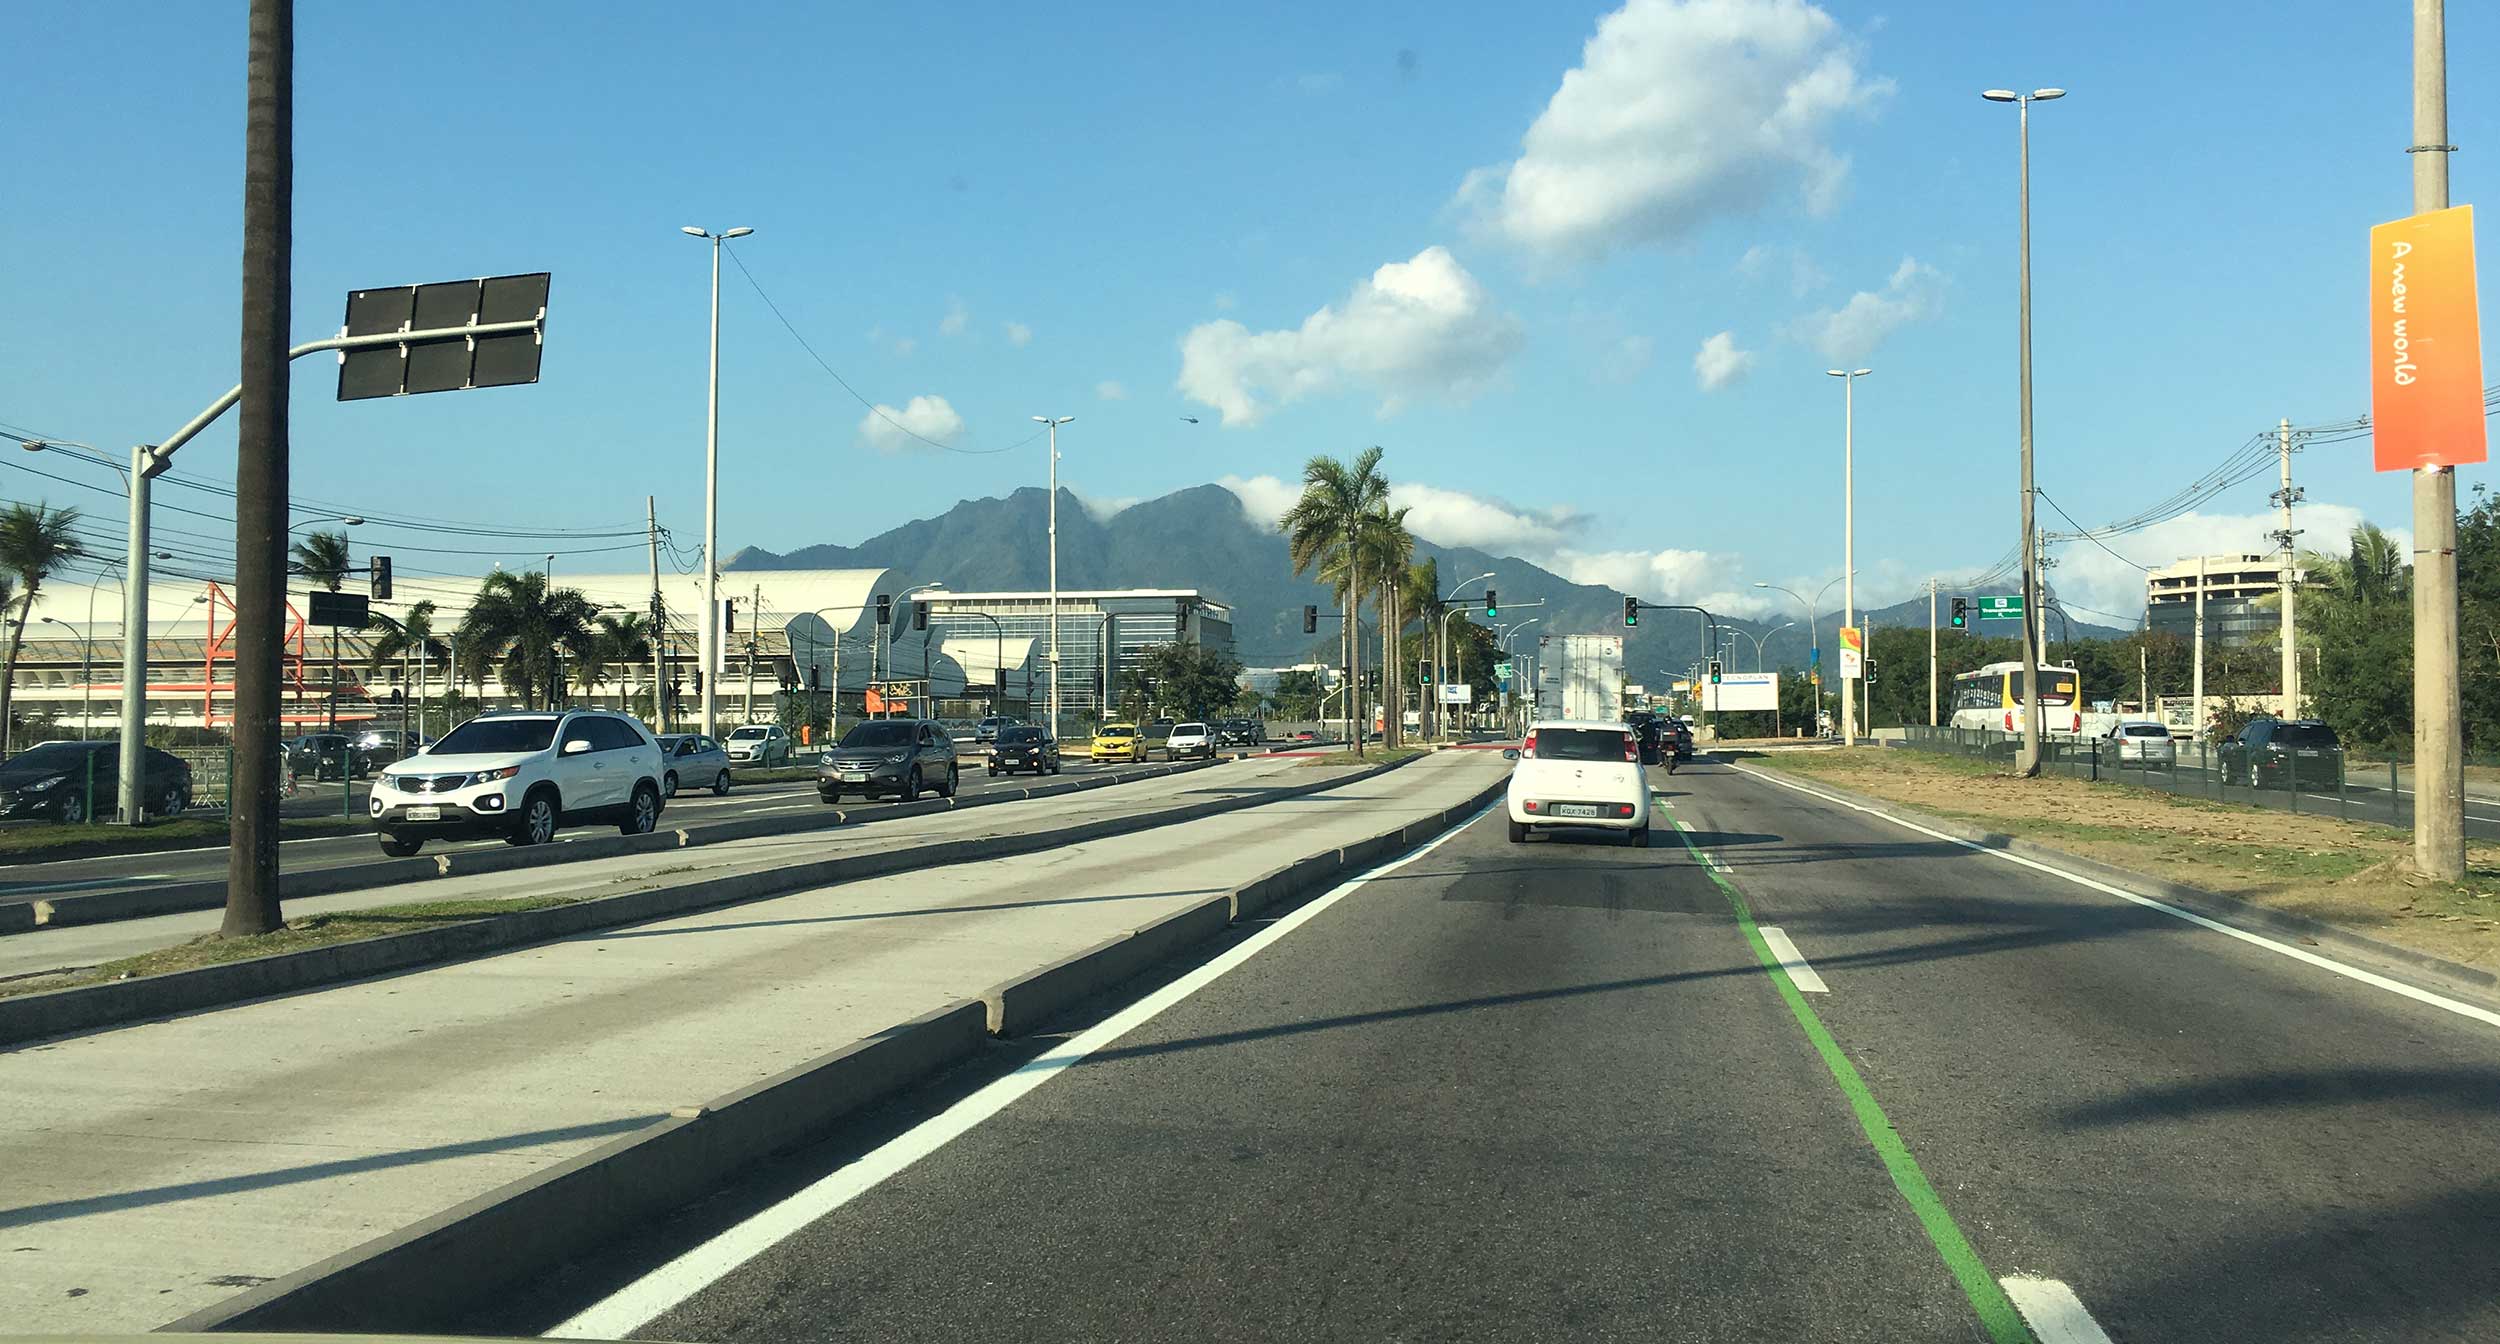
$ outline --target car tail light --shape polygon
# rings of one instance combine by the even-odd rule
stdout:
[[[1637,763],[1639,759],[1638,743],[1637,736],[1627,733],[1624,737],[1625,760],[1630,763]]]
[[[1627,804],[1616,804],[1615,809],[1615,815],[1622,818],[1632,817],[1635,813],[1635,805]]]
[[[1537,735],[1532,731],[1523,740],[1523,755],[1533,756],[1536,748]]]
[[[1532,813],[1540,811],[1542,805],[1537,801],[1533,800],[1529,800],[1523,804],[1525,810]]]

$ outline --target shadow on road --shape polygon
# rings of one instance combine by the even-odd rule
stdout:
[[[2411,1068],[2370,1066],[2323,1070],[2278,1070],[2136,1090],[2123,1095],[2069,1108],[2056,1118],[2064,1128],[2077,1129],[2173,1122],[2211,1114],[2298,1108],[2309,1109],[2402,1102],[2483,1118],[2500,1111],[2500,1068]]]

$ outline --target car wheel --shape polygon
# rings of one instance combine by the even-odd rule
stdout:
[[[557,829],[558,813],[556,798],[552,793],[542,790],[528,796],[506,839],[507,843],[516,846],[540,845],[552,842]]]
[[[994,779],[999,774],[999,770],[994,766],[987,768],[987,776]]]
[[[185,809],[188,799],[187,792],[178,784],[169,784],[158,798],[155,810],[158,816],[168,818],[180,815]]]
[[[1508,838],[1511,843],[1523,843],[1527,840],[1529,833],[1529,827],[1524,823],[1512,819],[1508,824]]]
[[[418,838],[405,838],[384,833],[380,838],[380,847],[388,856],[402,858],[415,856],[422,847],[423,841]]]
[[[620,834],[629,836],[647,834],[655,830],[661,807],[661,802],[657,789],[645,781],[636,785],[624,817],[618,824]]]
[[[942,796],[952,800],[957,794],[960,783],[959,769],[956,765],[950,764],[946,778],[946,782],[942,791]]]
[[[823,790],[819,789],[820,801],[829,804],[836,804],[840,801],[841,793],[838,789],[834,790]]]
[[[61,798],[55,809],[56,819],[64,824],[79,824],[88,820],[89,810],[87,801],[83,795],[68,793]]]
[[[728,770],[724,769],[718,773],[712,786],[713,793],[717,796],[725,796],[731,791],[731,776]]]
[[[672,771],[665,776],[663,783],[663,793],[665,797],[672,799],[677,795],[679,788],[678,776]]]
[[[1626,832],[1625,837],[1625,842],[1627,846],[1639,848],[1647,848],[1649,840],[1649,827],[1645,824]]]
[[[916,802],[921,795],[923,783],[920,770],[915,766],[908,776],[898,799],[903,802]]]

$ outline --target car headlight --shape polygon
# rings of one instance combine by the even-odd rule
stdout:
[[[27,786],[27,792],[38,792],[50,790],[66,782],[67,776],[57,776],[38,780]]]
[[[472,776],[470,782],[478,784],[490,783],[513,778],[520,772],[518,766],[476,771]]]
[[[884,758],[888,764],[903,764],[911,758],[908,752],[896,752],[888,755]]]

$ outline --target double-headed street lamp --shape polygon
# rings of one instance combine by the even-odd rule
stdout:
[[[1058,581],[1057,576],[1056,527],[1057,470],[1059,455],[1056,445],[1057,427],[1073,422],[1074,416],[1036,416],[1030,418],[1047,427],[1049,463],[1048,540],[1049,601],[1048,605],[1049,645],[1049,718],[1052,740],[1060,738],[1061,714]],[[1106,668],[1105,686],[1107,695],[1108,677]]]
[[[1781,630],[1792,627],[1796,622],[1790,621],[1774,627],[1757,636],[1736,628],[1735,633],[1751,640],[1757,652],[1755,672],[1760,673],[1764,668],[1764,646],[1767,639]]]
[[[1810,599],[1786,587],[1758,581],[1753,584],[1755,588],[1782,592],[1801,602],[1807,611],[1810,649],[1810,675],[1819,679],[1819,619],[1816,606],[1833,584],[1841,582],[1841,577],[1829,581]],[[1815,708],[1819,717],[1821,693],[1817,684],[1814,689]],[[1814,728],[1819,734],[1820,728],[1818,723]]]
[[[1854,570],[1854,383],[1856,378],[1870,374],[1872,369],[1861,368],[1853,370],[1830,369],[1826,375],[1844,378],[1844,563],[1843,567],[1844,627],[1854,625],[1854,597],[1852,577]],[[1848,695],[1844,677],[1843,695],[1842,738],[1844,744],[1854,743],[1856,735],[1854,703]]]
[[[717,682],[720,669],[717,534],[720,318],[719,311],[721,245],[728,240],[749,235],[755,230],[739,226],[716,234],[695,226],[683,226],[680,232],[711,242],[710,346],[708,388],[705,521],[703,556],[703,614],[701,620],[699,658],[702,672],[701,715],[703,735],[717,737]]]
[[[1449,676],[1450,652],[1448,636],[1448,619],[1460,609],[1451,605],[1465,588],[1475,583],[1496,577],[1495,573],[1487,572],[1460,582],[1445,596],[1440,598],[1438,603],[1443,609],[1440,616],[1438,636],[1434,652],[1436,683],[1446,683]],[[1432,710],[1434,724],[1438,726],[1442,717],[1436,702]]]
[[[2025,609],[2023,619],[2024,712],[2020,772],[2030,776],[2039,772],[2042,713],[2039,696],[2039,658],[2033,613],[2039,609],[2035,516],[2032,372],[2028,112],[2032,102],[2059,99],[2066,94],[2063,88],[2043,88],[2026,95],[2003,89],[1985,90],[1981,96],[1990,101],[2018,106],[2020,146],[2020,219],[2019,346],[2021,574]]]

